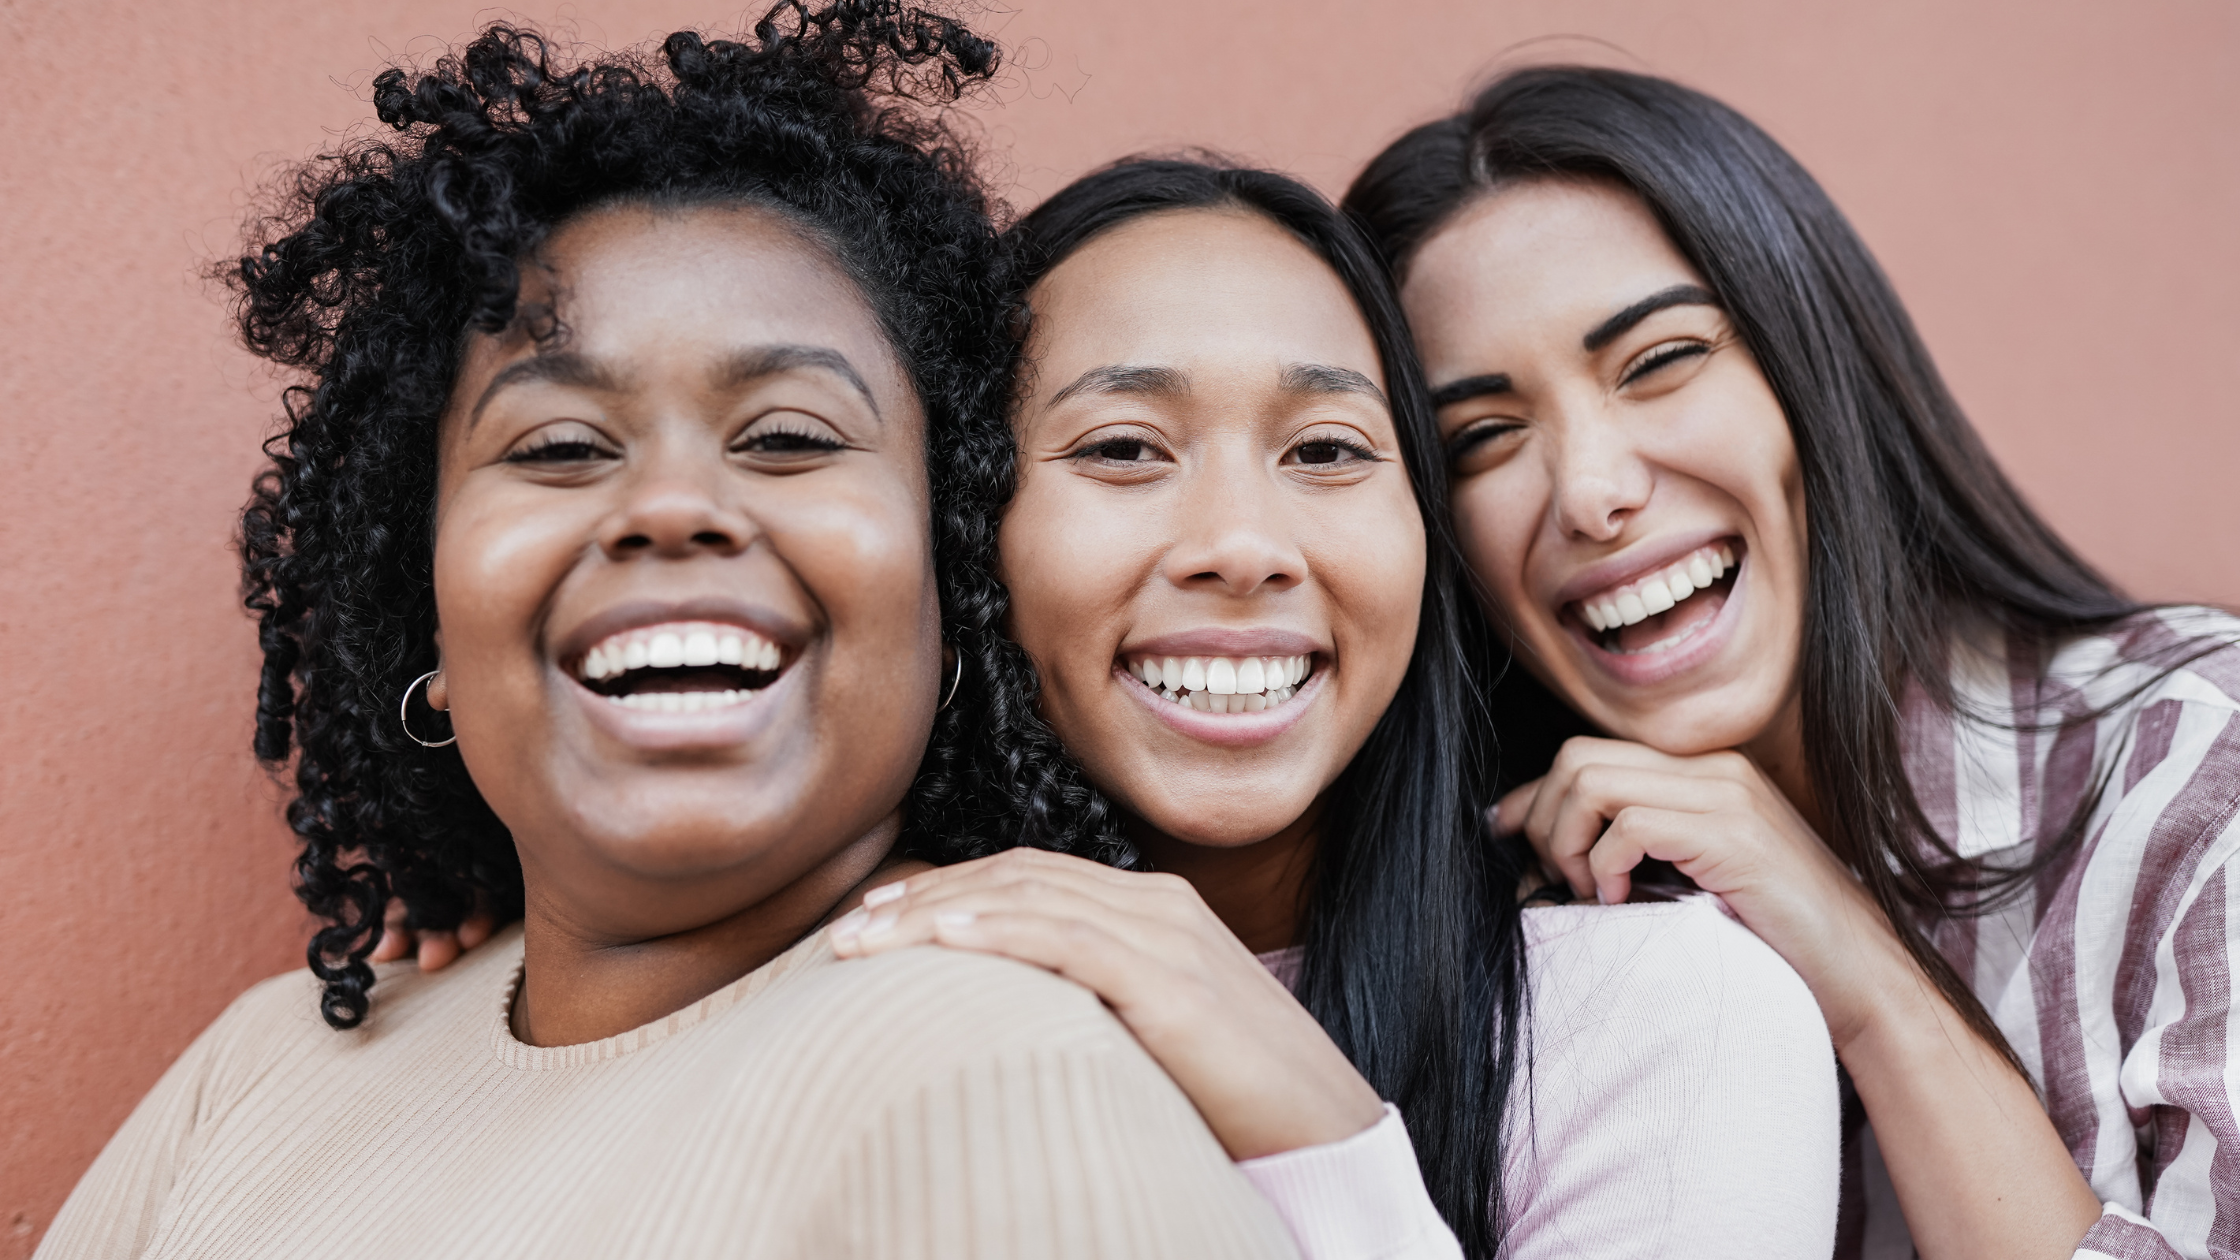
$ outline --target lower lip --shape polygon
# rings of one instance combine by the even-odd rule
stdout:
[[[1700,623],[1680,644],[1663,650],[1634,654],[1615,653],[1602,648],[1582,626],[1566,621],[1566,629],[1584,649],[1587,658],[1607,674],[1630,686],[1650,686],[1666,682],[1695,669],[1716,657],[1733,637],[1746,587],[1752,557],[1747,551],[1741,556],[1722,606],[1707,623]]]
[[[626,746],[649,751],[726,748],[746,743],[765,730],[797,669],[788,666],[773,682],[736,703],[692,712],[667,712],[643,710],[622,705],[569,679],[567,685],[598,730]]]
[[[1187,737],[1223,747],[1246,748],[1273,741],[1295,725],[1321,689],[1326,670],[1317,668],[1287,702],[1257,713],[1225,714],[1206,713],[1164,698],[1129,673],[1125,668],[1116,665],[1112,673],[1126,692],[1150,709],[1160,720]]]

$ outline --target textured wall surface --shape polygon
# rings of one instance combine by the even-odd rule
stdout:
[[[276,384],[228,343],[222,297],[200,274],[228,251],[252,192],[277,166],[370,119],[366,84],[392,57],[426,57],[498,11],[428,0],[200,0],[192,5],[0,0],[0,59],[11,85],[0,129],[0,455],[0,852],[0,1258],[26,1255],[85,1164],[176,1052],[248,982],[297,963],[307,924],[285,890],[289,849],[272,788],[247,755],[254,636],[235,605],[229,531],[275,409]],[[1458,101],[1467,84],[1501,63],[1579,58],[1670,74],[1721,95],[1761,121],[1826,182],[1894,276],[1962,399],[2024,488],[2085,553],[2141,595],[2240,602],[2240,424],[2229,381],[2240,336],[2240,139],[2240,8],[2225,0],[2114,6],[2055,0],[1859,4],[1753,0],[1385,0],[1019,0],[980,19],[1013,48],[1012,74],[978,116],[994,172],[1022,208],[1086,168],[1131,150],[1204,143],[1301,173],[1334,193],[1380,143]],[[740,10],[702,4],[533,1],[516,12],[602,44],[627,43],[696,21],[737,30]]]

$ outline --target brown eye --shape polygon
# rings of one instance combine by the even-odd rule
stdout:
[[[1347,452],[1336,442],[1309,442],[1301,445],[1298,449],[1299,462],[1307,464],[1329,464],[1339,462]]]

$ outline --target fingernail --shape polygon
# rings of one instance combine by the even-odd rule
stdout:
[[[897,921],[897,916],[891,912],[885,912],[870,917],[859,932],[863,940],[867,943],[893,934]]]
[[[870,889],[863,895],[862,904],[865,908],[875,907],[900,898],[906,894],[906,881],[899,881]]]
[[[868,916],[865,910],[859,908],[850,911],[834,922],[829,929],[831,937],[837,942],[851,940],[859,934]]]
[[[977,915],[971,912],[952,911],[935,915],[935,924],[938,929],[959,929],[971,926],[976,921]]]

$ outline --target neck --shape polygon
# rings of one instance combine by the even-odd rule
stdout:
[[[897,812],[815,867],[767,897],[715,921],[677,933],[639,940],[610,940],[580,929],[532,885],[525,904],[523,977],[510,1015],[515,1038],[534,1046],[565,1046],[600,1040],[642,1026],[685,1007],[760,968],[813,931],[837,907],[891,863],[901,820]]]
[[[1782,793],[1816,833],[1826,835],[1825,821],[1812,782],[1805,752],[1800,698],[1792,696],[1769,726],[1741,749]]]
[[[1239,846],[1217,846],[1180,840],[1143,825],[1131,829],[1131,837],[1158,870],[1178,875],[1189,882],[1221,922],[1252,952],[1263,953],[1295,945],[1319,830],[1320,801],[1277,835]]]

